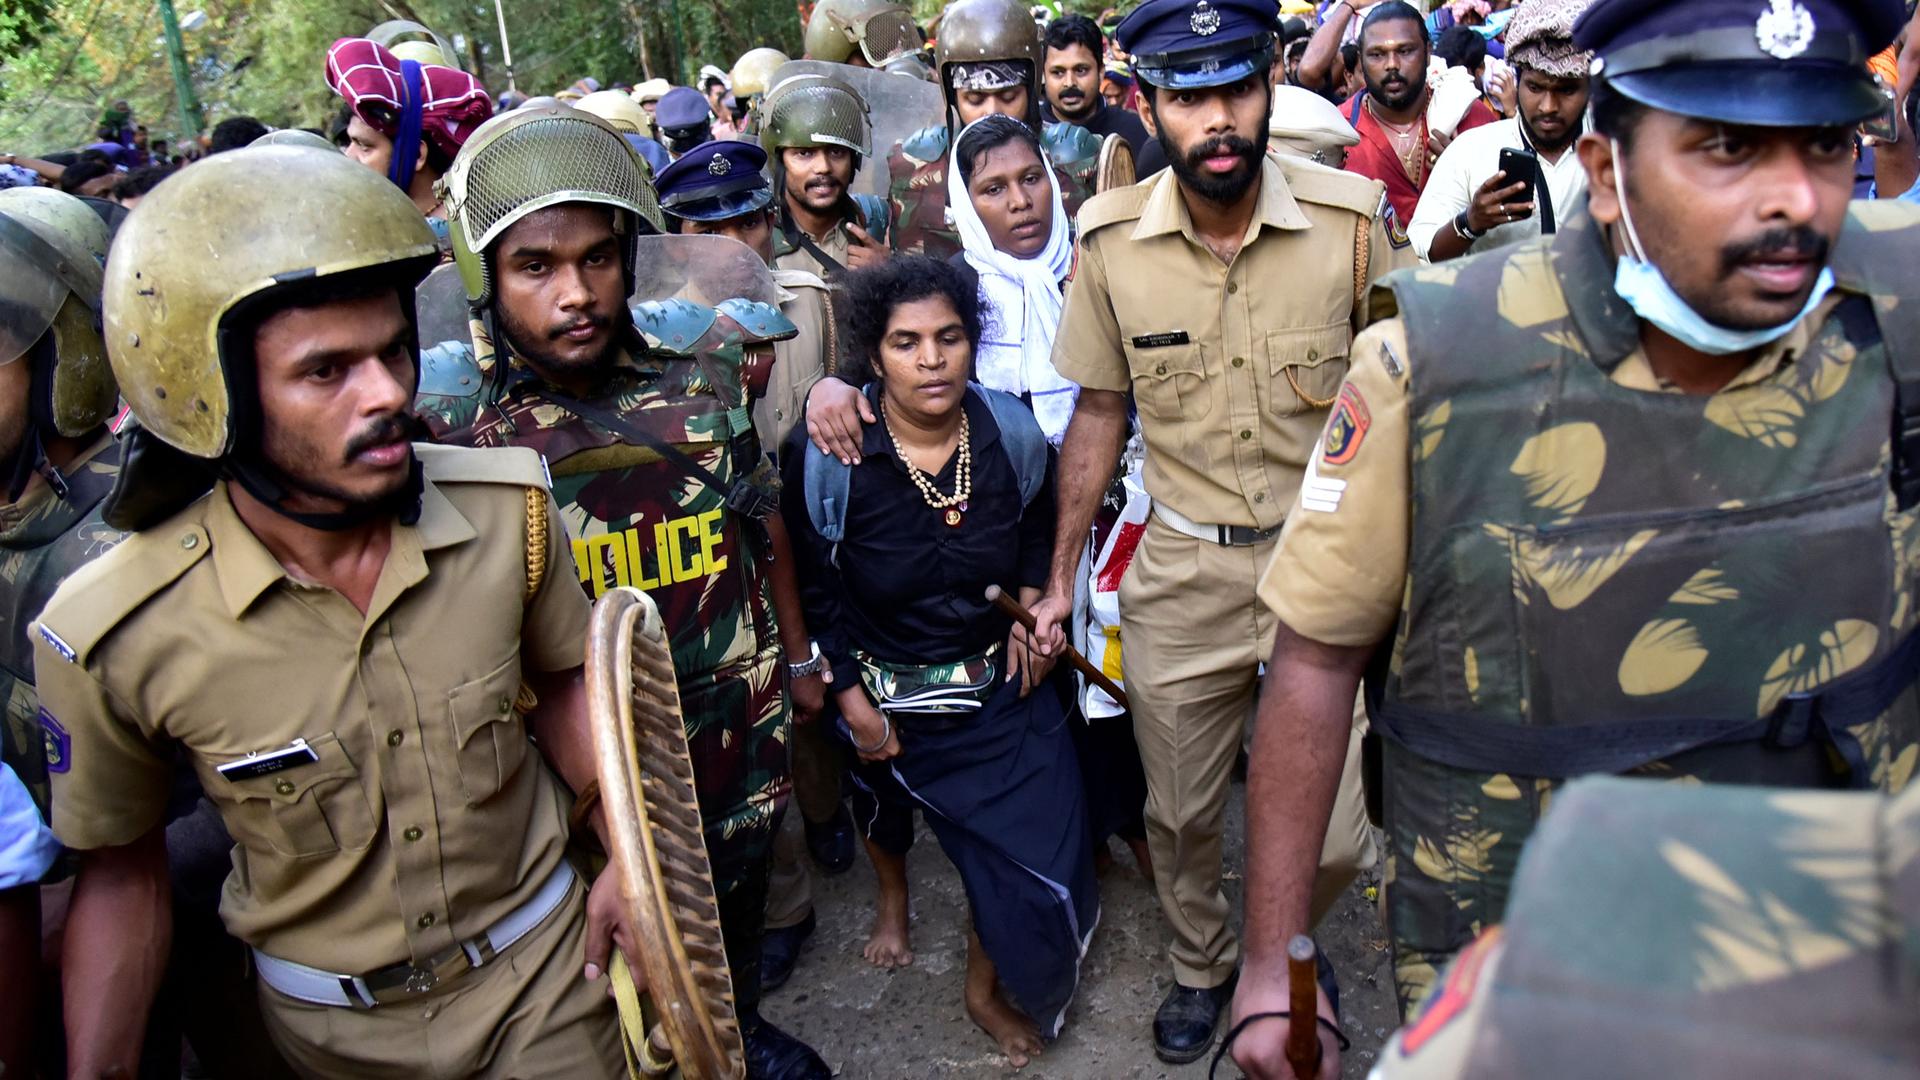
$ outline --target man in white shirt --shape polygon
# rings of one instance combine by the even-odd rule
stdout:
[[[1589,55],[1573,48],[1570,28],[1591,0],[1531,0],[1518,8],[1508,28],[1508,57],[1517,74],[1519,116],[1462,132],[1437,160],[1406,232],[1422,262],[1438,262],[1527,240],[1554,231],[1554,219],[1570,210],[1586,192],[1587,176],[1572,148],[1580,133],[1589,93]],[[1502,150],[1531,151],[1536,164],[1532,176],[1506,175],[1498,166]]]

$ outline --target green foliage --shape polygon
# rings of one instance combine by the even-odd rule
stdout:
[[[462,48],[464,65],[498,95],[508,87],[492,2],[476,0],[175,0],[181,19],[204,10],[205,24],[183,35],[190,69],[207,125],[245,113],[274,126],[323,127],[339,106],[323,79],[324,51],[335,38],[358,35],[387,18],[410,18],[433,28]],[[154,0],[0,0],[0,151],[38,154],[89,142],[104,103],[124,97],[155,138],[181,139],[182,127]],[[551,94],[588,75],[605,84],[638,82],[652,73],[679,82],[692,79],[703,63],[729,70],[741,52],[763,44],[799,55],[803,29],[792,0],[502,0],[513,50],[515,86],[525,94]]]

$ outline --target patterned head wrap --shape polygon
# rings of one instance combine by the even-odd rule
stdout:
[[[1589,74],[1592,53],[1575,48],[1572,39],[1573,22],[1590,6],[1591,0],[1526,0],[1516,7],[1505,34],[1508,61],[1517,66],[1524,66],[1557,78],[1578,78]]]
[[[948,77],[952,89],[958,91],[991,92],[1027,84],[1027,78],[1022,63],[1014,61],[978,61],[965,63],[952,63],[948,65]]]
[[[492,97],[472,75],[457,69],[401,60],[383,46],[364,38],[337,39],[327,52],[326,81],[360,119],[396,142],[388,177],[404,189],[410,187],[421,140],[425,140],[450,159],[456,156],[469,135],[493,114]]]

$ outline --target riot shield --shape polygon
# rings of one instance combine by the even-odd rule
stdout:
[[[887,197],[890,185],[887,159],[897,145],[911,135],[926,128],[946,125],[946,105],[939,86],[912,76],[813,60],[794,60],[782,65],[775,73],[774,85],[797,75],[826,75],[852,88],[867,105],[873,151],[863,163],[851,186],[853,192]]]
[[[751,249],[731,238],[713,235],[654,234],[637,237],[636,286],[630,301],[635,302],[681,299],[711,307],[731,298],[763,302],[778,308],[783,292],[773,279],[769,266]]]
[[[471,344],[470,310],[457,266],[450,262],[436,267],[416,289],[415,300],[420,347],[425,350],[447,341]]]

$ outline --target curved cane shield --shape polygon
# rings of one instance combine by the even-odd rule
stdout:
[[[610,848],[609,872],[616,875],[659,1023],[650,1035],[623,1023],[630,1061],[657,1063],[663,1040],[684,1076],[694,1080],[743,1080],[746,1074],[744,1048],[724,946],[671,654],[657,607],[642,591],[623,586],[607,593],[594,606],[587,648],[586,675],[594,752]]]
[[[1095,176],[1095,193],[1103,192],[1114,188],[1133,185],[1137,180],[1134,155],[1130,144],[1120,134],[1109,134],[1103,139],[1097,162]]]

